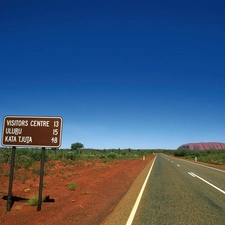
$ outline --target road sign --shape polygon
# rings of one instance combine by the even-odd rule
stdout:
[[[39,117],[33,116],[35,117],[29,116],[4,116],[2,135],[2,146],[30,146],[53,147],[60,147],[61,145],[62,117]]]

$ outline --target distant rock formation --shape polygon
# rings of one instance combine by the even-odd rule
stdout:
[[[198,143],[190,143],[184,144],[178,147],[181,148],[186,148],[192,150],[220,150],[224,149],[225,151],[225,143],[211,142],[202,142]]]

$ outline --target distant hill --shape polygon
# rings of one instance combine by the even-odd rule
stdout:
[[[190,143],[184,144],[178,147],[181,148],[186,148],[192,150],[220,150],[225,149],[225,143],[211,142],[202,142],[198,143]]]

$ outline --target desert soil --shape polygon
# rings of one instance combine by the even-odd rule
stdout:
[[[140,173],[153,159],[154,155],[146,157],[145,162],[141,159],[129,160],[116,160],[108,162],[98,161],[83,162],[79,166],[71,164],[61,162],[57,161],[45,163],[45,171],[42,196],[44,197],[49,196],[50,202],[43,202],[40,211],[37,211],[37,206],[29,206],[26,202],[14,201],[11,210],[7,213],[6,208],[7,199],[5,200],[8,193],[9,179],[9,165],[1,165],[0,172],[0,224],[20,225],[33,224],[60,224],[95,225],[102,224],[105,219],[113,210],[127,192],[135,179]],[[15,170],[13,184],[13,196],[19,198],[28,199],[38,194],[39,186],[39,177],[38,173],[40,165],[37,164],[28,169],[21,168]],[[69,190],[68,185],[75,182],[78,186],[73,190]]]

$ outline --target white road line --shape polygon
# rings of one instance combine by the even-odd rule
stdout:
[[[187,173],[193,177],[195,177],[199,178],[199,179],[213,187],[224,194],[225,194],[225,191],[224,191],[216,186],[205,180],[192,172],[189,172]]]
[[[195,177],[195,175],[191,172],[189,172],[187,173],[193,177]]]
[[[204,165],[193,162],[188,161],[188,160],[176,158],[176,160],[182,161],[188,163],[199,166],[207,168],[221,172],[225,173],[225,170],[223,170],[219,169]],[[163,156],[161,157],[167,158],[168,156],[167,157]]]
[[[177,164],[178,167],[181,167],[179,166],[181,165]]]
[[[143,185],[139,194],[134,205],[130,215],[127,221],[126,225],[131,225],[133,221],[133,219],[135,215],[139,204],[144,191],[146,185],[151,172],[156,158],[157,156],[157,154],[154,160],[148,173]]]

